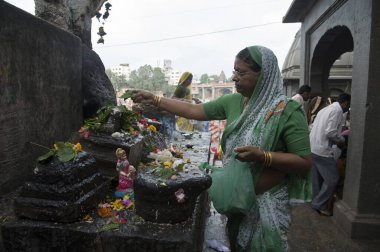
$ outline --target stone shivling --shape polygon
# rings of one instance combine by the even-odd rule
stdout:
[[[177,158],[183,165],[181,170],[175,173],[175,179],[157,177],[152,172],[151,163],[145,163],[144,168],[138,167],[141,159],[150,160],[142,156],[145,137],[126,135],[119,137],[111,136],[111,132],[120,129],[116,124],[120,123],[113,112],[99,133],[91,133],[85,138],[71,138],[81,141],[84,152],[80,152],[76,158],[66,163],[59,162],[55,156],[48,162],[37,164],[33,175],[24,185],[14,199],[14,216],[1,224],[2,237],[4,248],[9,251],[35,249],[42,251],[59,248],[63,251],[191,251],[202,251],[205,225],[209,207],[206,190],[211,186],[211,177],[199,170],[198,165],[203,162],[208,162],[210,137],[208,133],[195,132],[190,136],[176,133],[172,143],[181,153],[181,158]],[[115,151],[118,147],[126,150],[131,165],[136,163],[137,176],[134,180],[134,191],[125,193],[127,197],[117,199],[115,191],[116,160]],[[157,122],[152,122],[158,127],[164,130],[164,126]],[[151,133],[154,142],[161,133],[157,131],[157,136]],[[100,205],[106,207],[101,210]]]
[[[50,163],[42,164],[38,163],[35,169],[35,175],[22,187],[19,195],[15,200],[14,210],[17,216],[37,220],[59,222],[73,222],[78,221],[85,216],[89,210],[94,209],[98,203],[105,195],[109,186],[109,182],[105,181],[102,176],[95,167],[95,159],[87,153],[83,152],[78,154],[78,157],[72,161],[64,163],[60,162],[55,156]]]

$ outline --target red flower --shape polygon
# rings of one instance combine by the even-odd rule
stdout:
[[[90,133],[88,128],[84,127],[81,127],[79,131],[78,130],[80,137],[84,138],[88,138]]]

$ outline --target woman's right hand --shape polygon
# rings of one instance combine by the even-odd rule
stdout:
[[[154,94],[151,93],[147,91],[143,90],[135,90],[131,92],[133,93],[133,94],[131,98],[133,102],[138,103],[148,104],[152,104],[154,100]]]

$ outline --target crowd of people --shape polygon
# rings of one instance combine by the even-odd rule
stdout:
[[[212,101],[204,103],[192,102],[190,86],[192,75],[187,71],[181,78],[173,98],[159,97],[149,92],[141,90],[134,91],[132,98],[135,103],[151,104],[185,119],[202,121],[227,120],[221,139],[221,148],[223,152],[223,168],[212,174],[213,182],[209,194],[215,206],[223,205],[223,208],[215,208],[228,217],[227,228],[231,251],[288,251],[287,232],[291,221],[290,200],[306,201],[311,200],[310,184],[313,189],[312,207],[322,214],[328,214],[327,204],[337,182],[336,174],[331,171],[334,159],[333,146],[343,146],[344,140],[340,133],[340,128],[343,118],[343,113],[349,109],[350,95],[342,94],[337,101],[322,109],[323,99],[314,97],[307,108],[304,103],[310,98],[311,90],[309,86],[302,86],[296,96],[291,99],[282,93],[283,84],[276,57],[270,49],[260,46],[252,46],[243,49],[235,56],[233,76],[237,93],[224,95]],[[223,198],[215,188],[221,188],[233,196],[228,199]],[[252,181],[252,188],[246,188],[244,181]],[[231,179],[243,175],[240,179]]]

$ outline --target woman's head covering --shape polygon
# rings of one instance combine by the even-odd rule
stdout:
[[[270,126],[267,122],[266,116],[271,116],[279,103],[286,100],[286,98],[282,93],[283,84],[280,71],[278,66],[276,57],[270,49],[260,46],[252,46],[247,48],[252,58],[261,68],[261,72],[252,95],[246,107],[238,119],[229,125],[224,132],[222,139],[222,146],[225,152],[225,157],[227,158],[233,154],[233,149],[238,146],[252,145],[259,146],[264,149],[269,150],[273,147],[274,134],[267,134],[271,132],[270,128],[276,128],[276,120],[270,120]]]
[[[182,73],[182,74],[179,80],[178,85],[181,85],[191,76],[193,75],[191,73],[186,71],[187,72]]]

